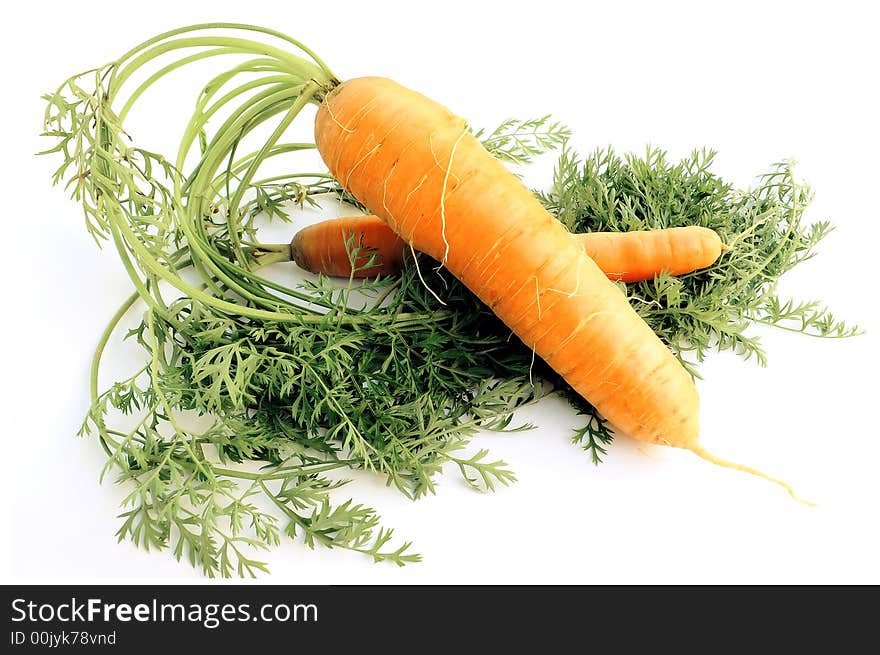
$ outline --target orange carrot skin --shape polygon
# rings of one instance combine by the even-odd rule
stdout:
[[[491,156],[467,130],[465,122],[440,104],[384,78],[357,78],[340,84],[324,98],[315,121],[316,146],[333,176],[371,211],[381,217],[406,243],[440,261],[500,317],[505,324],[620,430],[646,442],[691,447],[698,439],[698,396],[691,378],[665,345],[631,307],[625,295],[584,252],[561,223],[551,216],[517,177]]]
[[[355,263],[354,277],[358,278],[397,274],[402,269],[405,244],[382,220],[374,216],[355,216],[338,218],[308,226],[297,232],[290,244],[291,258],[299,267],[311,272],[338,277],[352,277],[352,270],[349,246],[355,249],[362,248]],[[368,266],[371,255],[375,255],[375,264]]]
[[[633,282],[652,279],[666,269],[673,275],[681,275],[712,265],[722,252],[721,238],[713,230],[698,226],[689,226],[645,231],[580,233],[572,235],[608,277],[614,281]],[[381,218],[371,214],[331,219],[307,227],[296,234],[291,244],[292,260],[300,267],[311,272],[340,277],[348,277],[352,274],[346,240],[353,234],[356,242],[376,253],[376,266],[365,267],[367,257],[361,257],[353,274],[356,278],[398,274],[402,267],[405,244]]]
[[[674,276],[686,274],[712,265],[722,253],[722,241],[715,231],[701,226],[688,226],[644,231],[616,232],[595,232],[575,235],[587,253],[607,275],[610,279],[629,282],[653,279],[656,275],[665,270]]]

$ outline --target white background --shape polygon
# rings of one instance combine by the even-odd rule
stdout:
[[[766,370],[729,354],[711,357],[701,369],[702,439],[716,453],[754,465],[787,480],[818,508],[799,506],[771,483],[713,466],[684,451],[645,447],[621,437],[598,468],[568,438],[577,420],[563,402],[552,399],[522,414],[541,428],[520,435],[484,435],[475,441],[512,465],[520,481],[494,494],[476,494],[451,475],[443,479],[436,496],[412,503],[371,477],[360,476],[347,492],[374,507],[424,554],[424,563],[401,569],[346,552],[311,551],[290,541],[267,555],[273,573],[260,583],[879,583],[880,434],[876,423],[878,348],[877,278],[880,171],[877,16],[869,3],[615,3],[535,2],[528,3],[244,2],[129,4],[117,2],[18,3],[4,22],[3,37],[2,266],[2,511],[0,518],[2,582],[202,582],[200,574],[167,553],[148,553],[114,539],[121,490],[97,478],[104,459],[96,441],[73,436],[87,406],[87,371],[92,349],[105,322],[129,292],[129,282],[112,249],[98,250],[82,225],[80,209],[48,181],[54,161],[32,155],[46,145],[38,136],[43,106],[38,96],[75,72],[104,63],[142,40],[172,27],[206,21],[240,21],[273,27],[305,41],[343,78],[372,74],[388,76],[434,97],[479,126],[550,112],[571,126],[581,152],[609,143],[621,151],[659,145],[676,157],[703,145],[719,149],[715,170],[743,187],[778,159],[793,157],[817,192],[808,219],[830,218],[839,228],[820,246],[820,255],[785,278],[783,293],[826,300],[838,315],[866,327],[867,335],[848,340],[822,340],[758,329],[771,359]],[[140,134],[162,133],[174,144],[175,129],[154,120]],[[549,182],[549,162],[529,174],[536,183]]]

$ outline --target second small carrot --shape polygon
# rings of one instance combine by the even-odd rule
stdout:
[[[717,260],[723,249],[720,237],[711,229],[699,226],[689,226],[643,231],[578,233],[573,236],[607,276],[614,281],[633,282],[651,279],[666,269],[673,275],[681,275],[710,266]],[[359,278],[398,274],[402,268],[406,245],[380,218],[371,214],[331,219],[305,227],[296,234],[290,244],[291,259],[300,267],[311,272],[337,277],[352,276],[352,261],[349,249],[364,249],[357,255],[353,277]]]

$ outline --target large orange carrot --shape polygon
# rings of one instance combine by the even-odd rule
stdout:
[[[693,381],[675,357],[630,305],[622,291],[609,280],[558,220],[548,213],[518,178],[487,152],[468,130],[464,121],[439,104],[386,78],[366,77],[342,82],[326,95],[319,108],[315,125],[316,146],[333,176],[372,212],[384,220],[409,245],[440,261],[499,316],[512,331],[619,430],[646,442],[685,448],[710,461],[768,478],[757,470],[718,459],[699,445],[699,401]],[[795,495],[784,482],[769,478]]]
[[[681,275],[710,266],[722,253],[722,244],[717,232],[699,225],[643,231],[578,233],[572,235],[609,279],[627,282],[650,280],[665,270],[674,275]],[[292,260],[304,270],[331,276],[363,278],[378,275],[395,275],[401,271],[406,243],[379,218],[373,215],[360,215],[326,220],[306,227],[296,233],[290,245]],[[364,248],[352,271],[350,252],[351,247]]]
[[[626,298],[513,173],[492,157],[468,131],[464,121],[437,103],[390,80],[371,76],[342,83],[329,93],[317,112],[315,134],[317,147],[334,178],[413,247],[440,261],[499,316],[504,323],[619,429],[644,441],[696,448],[699,421],[697,392],[691,379],[675,357],[631,307]]]

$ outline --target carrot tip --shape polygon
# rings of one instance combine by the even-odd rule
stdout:
[[[718,457],[699,446],[687,448],[699,457],[717,465],[753,475],[774,483],[785,489],[793,500],[811,507],[816,507],[815,503],[799,498],[790,485],[776,478],[770,476],[758,470],[748,466],[728,461]]]

